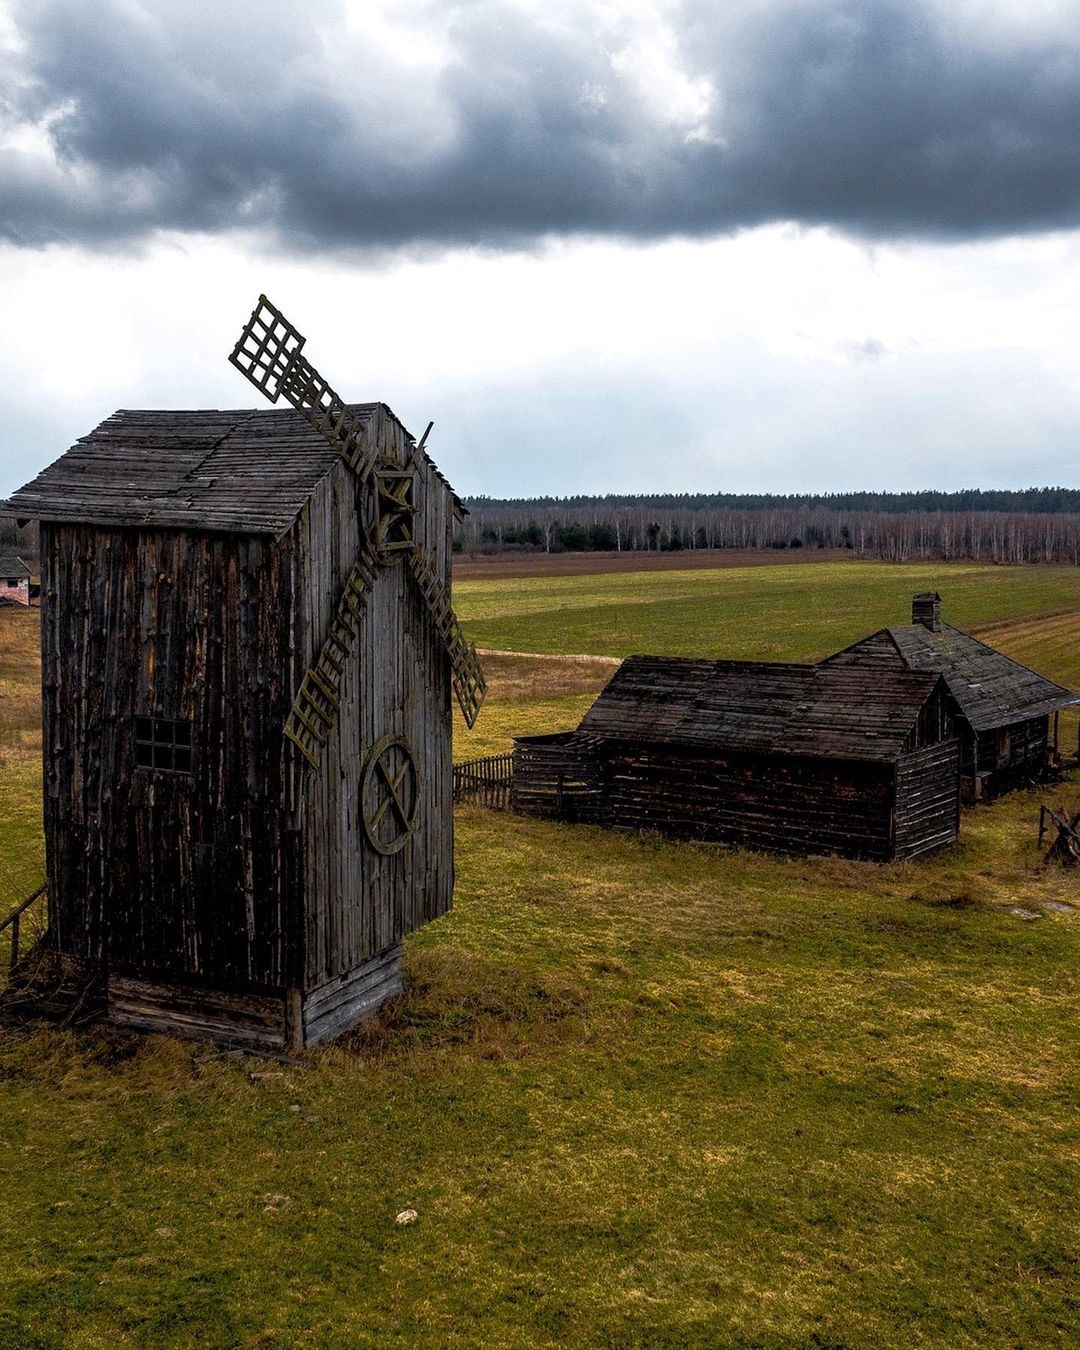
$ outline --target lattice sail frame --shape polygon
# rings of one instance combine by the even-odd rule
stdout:
[[[366,479],[376,460],[378,449],[368,441],[365,425],[301,353],[306,339],[263,294],[228,359],[273,403],[283,396],[341,455],[362,480]]]
[[[414,550],[409,556],[409,567],[451,660],[452,685],[466,724],[470,728],[474,725],[486,693],[486,682],[474,644],[469,643],[452,608],[449,597],[426,558]]]
[[[408,556],[410,570],[451,661],[452,685],[467,726],[473,727],[487,688],[475,647],[467,641],[446,592],[428,559],[417,553],[412,535],[413,505],[410,480],[413,472],[392,464],[377,467],[378,449],[368,436],[366,426],[301,353],[306,339],[263,294],[228,359],[273,403],[283,396],[339,453],[359,479],[362,491],[372,473],[383,473],[386,482],[375,482],[376,502],[391,509],[390,530],[365,530],[366,540],[344,586],[333,621],[314,665],[304,675],[285,724],[284,735],[314,767],[340,710],[340,682],[356,641],[358,619],[371,591],[377,569],[395,554]],[[431,425],[413,454],[419,460]]]

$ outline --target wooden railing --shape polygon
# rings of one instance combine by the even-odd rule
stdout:
[[[509,807],[513,760],[512,752],[476,759],[453,765],[453,800],[455,804],[469,802],[476,803],[492,809],[505,809]]]
[[[35,902],[45,894],[47,887],[43,884],[23,901],[5,918],[0,921],[0,934],[11,928],[11,941],[9,961],[9,972],[14,970],[18,962],[20,946],[20,930],[22,916]]]

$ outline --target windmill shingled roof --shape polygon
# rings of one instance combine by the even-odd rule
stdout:
[[[633,656],[625,660],[580,723],[579,733],[610,740],[660,742],[704,749],[789,754],[878,761],[894,759],[900,754],[919,714],[941,677],[897,668],[886,675],[858,664],[833,666]]]
[[[1061,708],[1080,703],[1080,697],[965,633],[943,622],[933,631],[921,623],[885,628],[824,660],[829,668],[871,662],[881,665],[890,642],[898,659],[910,670],[939,672],[945,677],[950,691],[973,730],[981,731],[1044,715]]]
[[[339,460],[337,452],[293,409],[196,410],[119,410],[0,506],[20,518],[92,524],[174,528],[279,535],[289,528],[317,485]],[[370,418],[379,404],[350,404],[351,411]],[[447,482],[424,455],[441,481]]]
[[[24,561],[16,555],[8,554],[0,554],[0,577],[7,579],[17,578],[22,579],[31,577],[30,570]]]

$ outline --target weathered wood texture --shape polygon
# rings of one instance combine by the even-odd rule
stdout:
[[[453,799],[455,804],[470,803],[486,806],[491,809],[504,809],[509,806],[513,771],[513,753],[505,753],[457,763],[453,767]]]
[[[646,741],[700,748],[768,754],[797,754],[876,761],[895,755],[907,746],[914,725],[928,710],[942,706],[932,696],[940,678],[934,673],[896,669],[886,681],[862,665],[840,666],[635,656],[625,659],[580,723],[580,732],[607,740]]]
[[[45,820],[52,935],[60,950],[122,971],[217,978],[229,984],[281,985],[290,978],[289,953],[300,893],[290,870],[280,729],[290,700],[289,658],[297,588],[297,551],[288,538],[279,545],[255,537],[59,525],[42,524],[43,571],[42,648]],[[194,771],[188,776],[135,769],[134,718],[144,714],[191,720]]]
[[[284,1049],[288,1043],[286,1032],[286,1004],[284,996],[210,988],[173,981],[155,981],[109,974],[107,999],[108,1017],[114,1024],[130,1030],[199,1038],[211,1038],[233,1044],[264,1048]]]
[[[270,534],[277,538],[294,523],[316,485],[338,461],[338,452],[312,430],[299,411],[283,410],[118,410],[2,505],[17,518],[91,524]],[[383,404],[348,404],[349,411],[363,421],[392,416]],[[427,455],[423,455],[426,470],[452,496],[457,511],[462,506]]]
[[[308,899],[303,980],[314,985],[344,973],[450,908],[453,884],[451,722],[449,667],[444,648],[404,563],[381,567],[359,620],[354,662],[342,685],[341,712],[314,771],[298,773],[296,826],[304,842],[304,888]],[[304,579],[303,621],[298,636],[296,679],[311,664],[334,611],[342,583],[358,552],[360,527],[354,501],[356,480],[341,462],[318,486],[298,527]],[[407,741],[420,774],[417,825],[403,849],[387,857],[373,851],[364,837],[359,793],[361,769],[370,747],[389,734]],[[416,489],[416,537],[446,586],[450,587],[452,498],[422,464]],[[397,462],[404,462],[407,451],[404,429],[394,418],[381,414],[373,431]]]
[[[921,852],[954,839],[958,828],[958,747],[952,738],[943,681],[897,672],[873,681],[872,697],[864,700],[860,680],[807,677],[807,668],[633,658],[625,674],[614,678],[575,733],[515,741],[513,806],[525,814],[793,854],[832,854],[880,861]]]
[[[1050,714],[1080,702],[1080,696],[1058,685],[940,619],[940,596],[931,594],[914,596],[912,624],[882,629],[822,661],[823,667],[861,667],[869,671],[930,671],[942,674],[948,684],[961,746],[961,774],[964,793],[970,800],[1027,783],[1041,775],[1047,760]]]
[[[895,820],[893,850],[896,857],[909,858],[950,843],[958,836],[960,821],[959,741],[953,739],[939,744],[929,744],[901,755],[896,766],[895,793]]]
[[[735,755],[713,758],[668,752],[656,747],[643,747],[633,753],[615,753],[609,763],[608,797],[612,822],[626,828],[657,831],[679,838],[696,839],[793,854],[836,854],[882,860],[891,855],[892,768],[888,765],[777,756]]]
[[[518,738],[514,742],[511,808],[522,814],[577,823],[609,824],[611,819],[601,762],[595,744],[575,732]]]
[[[323,1043],[377,1012],[386,1001],[402,992],[402,945],[398,943],[334,980],[308,991],[290,990],[271,992],[217,988],[188,982],[147,979],[110,973],[108,977],[106,1011],[110,1022],[125,1029],[195,1038],[206,1038],[238,1046],[265,1049],[299,1049]]]
[[[153,484],[125,524],[96,524],[103,513],[120,512],[125,493],[120,467],[99,464],[82,502],[66,511],[93,517],[82,523],[43,503],[51,481],[62,498],[75,464],[36,488],[44,517],[42,634],[46,841],[53,944],[59,951],[160,989],[190,987],[197,1003],[217,992],[246,999],[303,994],[356,971],[450,907],[453,883],[450,669],[448,655],[405,563],[379,568],[343,684],[341,714],[317,767],[308,766],[281,735],[295,690],[322,640],[361,541],[355,477],[292,413],[250,414],[261,439],[250,453],[273,461],[279,450],[275,427],[311,455],[300,513],[279,537],[270,537],[261,496],[245,516],[246,477],[228,498],[233,515],[199,531],[157,498],[180,473],[202,472],[224,445],[207,448],[197,413],[186,446],[181,414],[169,414],[175,444],[154,440],[144,472]],[[371,846],[361,821],[360,780],[368,751],[387,735],[403,739],[418,770],[415,825],[401,851],[386,855]],[[456,497],[425,456],[417,464],[415,535],[448,591]],[[191,724],[191,773],[136,767],[135,720],[155,717]],[[410,437],[387,408],[369,404],[366,421],[382,449],[403,466],[414,453]],[[141,518],[147,511],[165,516],[168,528],[152,528]],[[388,975],[363,997],[384,996],[394,980]],[[126,443],[121,459],[129,468],[136,449]]]
[[[302,1001],[302,1043],[308,1046],[323,1043],[375,1013],[386,1001],[402,993],[402,947],[399,942],[381,953],[369,958],[354,970],[304,994]]]

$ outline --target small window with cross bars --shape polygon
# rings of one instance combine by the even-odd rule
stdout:
[[[190,774],[192,770],[192,724],[190,719],[177,719],[141,715],[135,717],[135,764],[137,768],[173,773]]]

